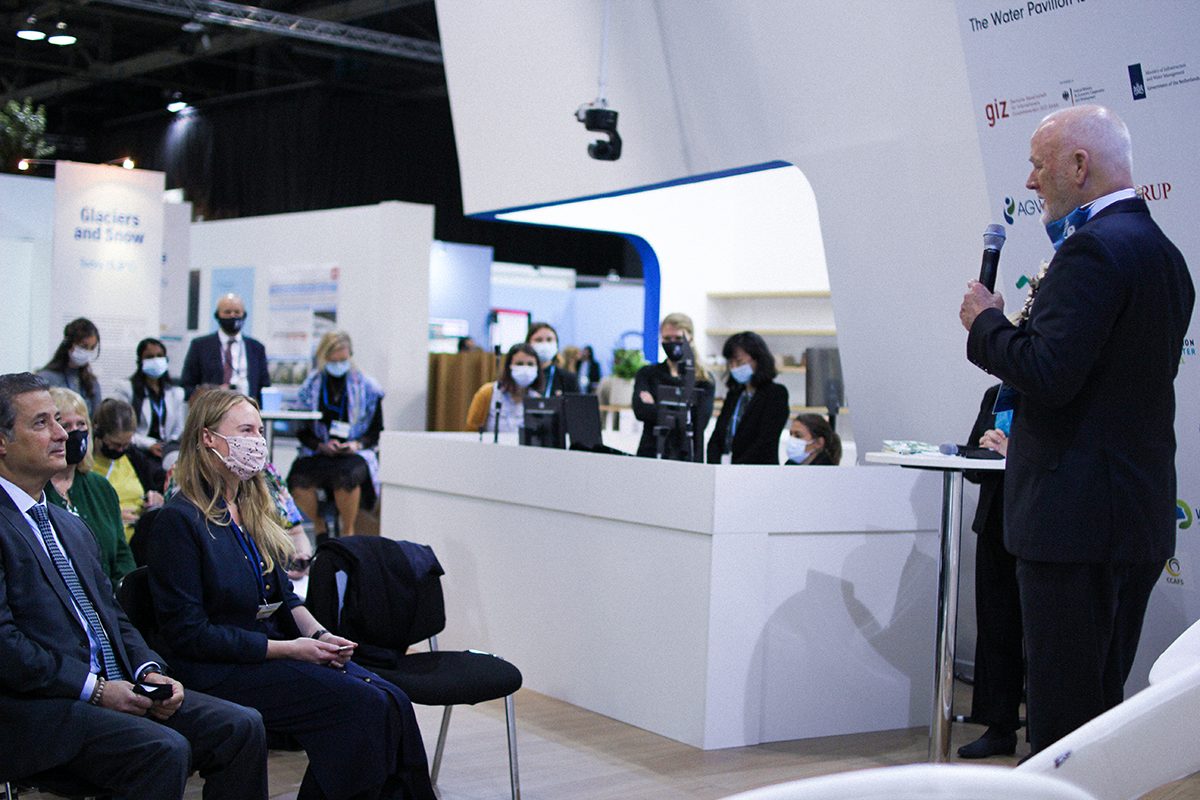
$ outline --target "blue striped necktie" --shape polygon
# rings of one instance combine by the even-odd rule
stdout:
[[[35,504],[30,508],[29,512],[36,522],[40,533],[51,559],[87,623],[94,640],[98,642],[102,658],[102,664],[106,677],[112,680],[125,680],[124,676],[110,641],[94,607],[84,591],[74,567],[59,546],[53,534],[46,508],[40,504]]]

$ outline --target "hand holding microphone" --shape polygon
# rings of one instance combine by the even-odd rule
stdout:
[[[969,331],[977,316],[986,309],[993,308],[1003,311],[1004,305],[1003,295],[997,293],[993,294],[998,266],[999,254],[1006,238],[1003,226],[991,223],[984,232],[984,246],[979,281],[970,281],[960,309],[960,319],[965,329]]]

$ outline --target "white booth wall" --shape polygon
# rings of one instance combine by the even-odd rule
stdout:
[[[48,361],[58,340],[51,340],[45,318],[50,306],[50,282],[54,210],[54,184],[52,180],[27,176],[0,174],[0,279],[5,287],[6,309],[6,328],[5,345],[0,351],[0,373],[36,369]]]
[[[371,206],[194,223],[190,232],[190,269],[201,269],[200,333],[208,333],[212,309],[207,307],[212,269],[224,267],[255,267],[254,307],[246,310],[262,322],[268,314],[268,287],[272,270],[290,265],[301,268],[323,265],[337,266],[340,271],[338,290],[338,326],[348,331],[356,344],[355,360],[361,368],[380,382],[386,392],[384,425],[389,430],[424,430],[426,417],[427,355],[430,250],[433,239],[433,207],[399,202],[387,202]]]

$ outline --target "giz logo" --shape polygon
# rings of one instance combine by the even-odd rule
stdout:
[[[1010,196],[1005,196],[1003,203],[1003,215],[1007,224],[1014,224],[1016,218],[1030,216],[1039,218],[1044,208],[1044,200],[1035,197],[1019,201]]]
[[[1171,184],[1167,182],[1159,182],[1159,183],[1137,186],[1137,193],[1139,197],[1146,201],[1153,201],[1166,200],[1173,188]]]
[[[1009,114],[1007,110],[1007,100],[994,100],[990,103],[985,105],[985,115],[988,121],[988,127],[994,127],[999,120],[1009,118]]]
[[[1180,577],[1182,569],[1178,558],[1172,557],[1166,562],[1165,569],[1167,573],[1166,582],[1175,585],[1184,585],[1184,580]]]

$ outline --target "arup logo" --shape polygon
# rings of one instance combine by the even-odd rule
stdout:
[[[1009,113],[1007,107],[1007,100],[999,100],[995,99],[990,103],[985,105],[985,116],[988,121],[988,127],[990,128],[995,126],[1000,119],[1009,119]]]
[[[1007,196],[1004,198],[1003,209],[1003,216],[1006,223],[1010,225],[1014,224],[1014,217],[1013,215],[1016,209],[1016,204],[1013,198]]]
[[[1147,95],[1143,77],[1141,63],[1128,65],[1128,70],[1133,100],[1137,100],[1146,99]]]
[[[1166,562],[1165,569],[1167,575],[1166,582],[1173,585],[1183,585],[1184,581],[1181,576],[1182,569],[1181,564],[1178,558],[1172,557]]]
[[[1137,187],[1137,195],[1146,201],[1152,201],[1167,200],[1169,195],[1173,188],[1169,182],[1157,182],[1159,183],[1141,185]]]
[[[1191,527],[1194,518],[1192,510],[1188,503],[1181,499],[1177,500],[1177,508],[1176,512],[1177,526],[1179,530],[1186,530]]]

